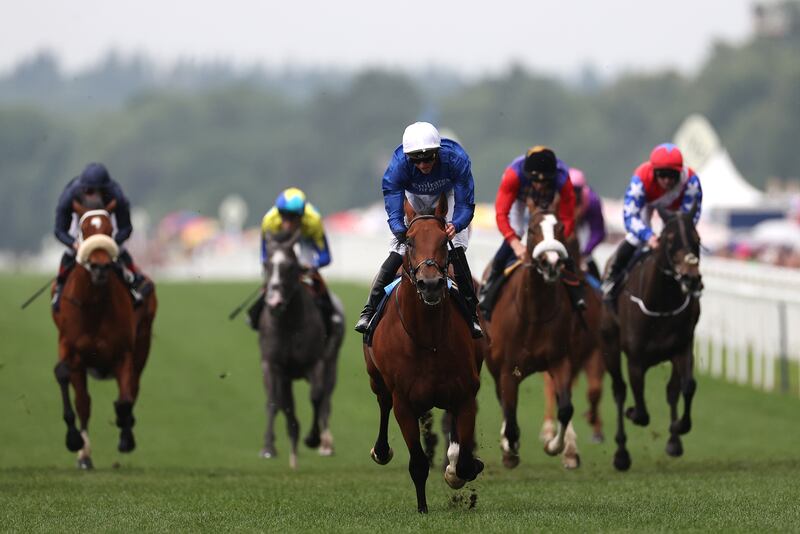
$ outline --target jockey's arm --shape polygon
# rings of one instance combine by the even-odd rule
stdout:
[[[682,212],[689,213],[696,202],[697,207],[693,220],[694,225],[698,223],[702,210],[702,204],[703,194],[701,185],[698,176],[693,173],[692,174],[688,181],[685,189],[683,195],[680,208]]]
[[[316,253],[315,263],[314,268],[318,269],[331,263],[331,255],[321,216],[314,206],[308,203],[301,224],[302,233],[311,243]]]
[[[629,186],[625,193],[623,209],[623,217],[626,230],[632,234],[642,243],[648,242],[654,234],[653,230],[641,219],[641,212],[645,205],[645,196],[644,185],[639,176],[635,175],[631,179]]]
[[[456,233],[460,232],[469,226],[473,218],[475,206],[474,191],[474,181],[469,160],[459,161],[454,170],[454,205],[452,223]]]
[[[396,235],[405,232],[406,228],[404,220],[404,209],[403,205],[405,197],[405,190],[404,183],[408,178],[402,169],[401,162],[395,157],[390,164],[385,173],[382,180],[382,189],[387,219],[391,232]]]
[[[505,171],[503,175],[496,195],[495,204],[496,222],[498,229],[506,241],[510,244],[513,239],[519,241],[520,237],[515,232],[510,223],[509,214],[518,194],[520,185],[518,176],[514,170],[509,167]]]
[[[558,213],[559,219],[564,226],[564,238],[566,239],[573,235],[575,223],[575,193],[571,181],[567,178],[558,193]]]
[[[117,198],[117,206],[114,211],[114,215],[117,225],[117,230],[114,236],[115,241],[118,245],[122,245],[130,236],[133,231],[130,214],[130,206],[128,200],[123,196]]]

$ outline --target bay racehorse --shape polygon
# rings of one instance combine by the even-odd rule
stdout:
[[[634,266],[621,287],[614,308],[605,306],[602,322],[602,334],[607,367],[612,379],[613,392],[617,409],[617,448],[613,462],[617,470],[627,470],[632,462],[627,450],[623,416],[627,416],[635,425],[648,426],[650,418],[644,400],[644,375],[649,368],[663,361],[672,361],[672,372],[666,390],[667,401],[670,407],[670,435],[666,447],[667,454],[675,457],[683,454],[680,436],[691,430],[691,404],[696,388],[693,372],[694,360],[694,330],[699,318],[702,283],[699,267],[700,239],[693,222],[696,205],[687,213],[658,212],[665,224],[659,239],[659,245]],[[635,404],[623,412],[627,389],[621,371],[621,350],[627,355],[628,373]],[[684,413],[678,420],[677,403],[682,392],[684,399]]]
[[[600,302],[592,290],[586,293],[586,310],[580,313],[574,310],[561,278],[562,266],[568,255],[563,236],[563,226],[552,211],[538,207],[528,198],[527,203],[530,215],[526,241],[527,255],[523,263],[510,274],[497,300],[489,327],[491,343],[487,365],[495,381],[496,393],[501,405],[504,420],[501,429],[501,445],[504,466],[511,468],[518,466],[520,429],[517,421],[518,389],[523,379],[533,373],[547,371],[553,381],[557,400],[557,428],[554,434],[545,444],[544,451],[551,456],[563,452],[566,442],[574,442],[575,437],[571,422],[574,409],[571,399],[572,383],[583,363],[599,346],[598,332],[600,311]]]
[[[261,456],[269,459],[277,455],[274,443],[274,420],[279,409],[285,416],[292,449],[289,458],[290,467],[296,468],[299,433],[299,425],[295,411],[292,382],[297,379],[306,379],[310,384],[310,393],[313,412],[310,430],[304,441],[308,447],[317,448],[320,455],[327,456],[333,454],[333,437],[328,425],[331,408],[331,398],[335,385],[338,354],[344,335],[343,320],[333,322],[330,336],[326,336],[326,330],[322,313],[312,294],[310,279],[304,272],[293,247],[301,237],[299,229],[293,233],[283,232],[265,237],[270,255],[264,267],[264,285],[265,313],[261,313],[258,327],[264,387],[267,395],[267,424]],[[342,304],[332,292],[331,299],[338,313],[342,315]]]
[[[101,209],[91,209],[77,202],[73,202],[73,209],[80,217],[80,243],[76,257],[78,264],[69,275],[64,286],[59,311],[53,312],[53,319],[58,329],[58,362],[55,368],[55,375],[61,390],[63,406],[63,418],[67,426],[66,446],[72,452],[78,451],[78,466],[87,469],[93,468],[88,430],[91,402],[87,385],[87,372],[100,379],[115,377],[119,388],[118,400],[114,403],[117,425],[120,429],[119,452],[130,452],[135,449],[133,408],[139,393],[140,378],[149,354],[153,321],[156,313],[157,303],[154,290],[149,292],[142,302],[135,310],[119,266],[115,263],[120,249],[112,237],[113,227],[109,213],[114,210],[117,201],[113,200],[106,207],[96,203]],[[73,387],[80,431],[75,427],[75,416],[69,394],[69,383]]]
[[[448,290],[448,241],[445,231],[446,197],[441,197],[433,213],[416,213],[406,201],[405,212],[408,227],[402,279],[389,296],[383,317],[375,329],[371,346],[364,344],[364,356],[372,390],[376,394],[380,410],[379,434],[370,455],[377,464],[385,465],[393,458],[393,452],[388,443],[388,418],[392,407],[410,454],[409,471],[416,490],[418,512],[428,512],[425,489],[430,465],[420,441],[420,418],[434,407],[446,410],[453,421],[449,438],[447,467],[444,476],[447,483],[453,489],[461,488],[468,481],[474,480],[483,468],[483,463],[474,456],[475,441],[476,395],[479,388],[479,374],[483,356],[484,341],[472,339],[469,327]]]

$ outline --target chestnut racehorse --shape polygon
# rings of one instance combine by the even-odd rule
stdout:
[[[113,200],[103,209],[90,209],[74,201],[73,208],[80,217],[80,245],[77,252],[77,265],[69,275],[64,286],[59,311],[53,313],[53,319],[59,331],[58,356],[55,374],[61,390],[63,405],[63,418],[67,426],[66,444],[69,451],[78,451],[78,467],[86,469],[93,468],[88,430],[91,404],[87,386],[87,371],[97,378],[108,378],[113,375],[118,382],[119,396],[115,403],[116,423],[120,429],[119,452],[130,452],[135,449],[133,407],[138,395],[140,377],[149,354],[152,327],[157,305],[155,292],[151,291],[135,310],[130,294],[115,264],[120,249],[112,237],[113,228],[109,213],[115,208],[117,201]],[[80,432],[75,425],[75,416],[70,399],[68,386],[71,382],[75,396],[75,406],[80,424]]]
[[[527,253],[525,261],[510,274],[498,298],[488,331],[491,341],[491,349],[487,364],[495,380],[496,393],[502,408],[504,420],[501,430],[501,445],[504,465],[511,469],[519,464],[519,443],[520,431],[517,421],[518,389],[523,379],[533,373],[547,371],[554,383],[558,407],[556,433],[545,443],[545,453],[555,456],[564,450],[566,440],[574,440],[574,432],[570,421],[574,410],[571,399],[571,386],[584,361],[600,347],[598,333],[600,310],[600,301],[591,290],[586,295],[587,309],[580,314],[574,310],[561,278],[562,265],[569,255],[563,239],[563,227],[553,212],[538,207],[529,199],[527,203],[530,215],[527,237]]]
[[[457,489],[473,479],[483,470],[483,463],[474,456],[475,439],[476,395],[479,388],[479,373],[483,355],[483,340],[473,340],[468,325],[448,291],[448,242],[445,230],[446,199],[442,196],[433,214],[417,214],[406,201],[405,211],[408,227],[402,279],[389,296],[384,317],[376,327],[371,346],[364,345],[364,355],[372,390],[376,394],[380,410],[379,434],[370,455],[375,462],[384,465],[392,459],[393,453],[388,443],[388,418],[392,407],[410,453],[409,471],[416,490],[418,512],[427,513],[425,486],[429,471],[429,463],[420,441],[420,418],[434,407],[446,410],[453,418],[448,449],[449,463],[445,470],[445,479],[450,488]]]
[[[672,364],[672,373],[666,389],[671,421],[666,451],[668,455],[676,457],[684,453],[680,437],[691,429],[691,402],[696,389],[696,382],[693,375],[694,355],[694,330],[700,315],[699,297],[703,288],[699,269],[700,239],[693,222],[697,208],[696,204],[688,213],[671,214],[663,210],[659,212],[664,223],[658,247],[632,268],[617,297],[616,311],[604,306],[602,325],[602,334],[608,371],[612,378],[613,392],[617,407],[617,433],[615,437],[618,446],[612,463],[619,470],[627,470],[632,462],[626,447],[623,414],[635,424],[646,427],[649,423],[649,417],[644,398],[644,373],[651,367],[669,359]],[[622,414],[627,390],[621,370],[621,350],[627,355],[628,373],[635,404]],[[677,405],[682,392],[684,399],[684,413],[678,420]]]

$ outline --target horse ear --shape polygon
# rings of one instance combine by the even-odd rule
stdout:
[[[527,208],[528,208],[529,212],[531,215],[538,209],[536,204],[531,196],[527,196],[525,200]]]
[[[409,202],[407,198],[405,199],[404,200],[404,210],[406,219],[409,221],[413,220],[417,215],[415,211]]]
[[[444,218],[447,214],[448,209],[447,196],[443,193],[439,196],[439,200],[435,210],[435,216],[440,218]]]
[[[670,211],[663,207],[659,206],[657,209],[657,211],[660,217],[664,223],[665,223],[674,216],[674,213]]]
[[[114,211],[116,209],[117,205],[117,201],[116,199],[112,199],[109,203],[105,205],[104,210],[110,213]]]
[[[287,242],[287,247],[293,247],[298,241],[301,237],[301,229],[299,226],[291,235],[291,236]]]
[[[81,203],[76,200],[72,200],[72,208],[75,213],[80,217],[89,210],[81,204]]]

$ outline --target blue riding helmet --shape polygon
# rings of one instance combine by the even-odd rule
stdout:
[[[285,190],[279,194],[276,200],[275,205],[279,212],[283,214],[288,214],[303,215],[305,210],[306,202],[306,196],[304,192],[297,188],[292,187]]]

